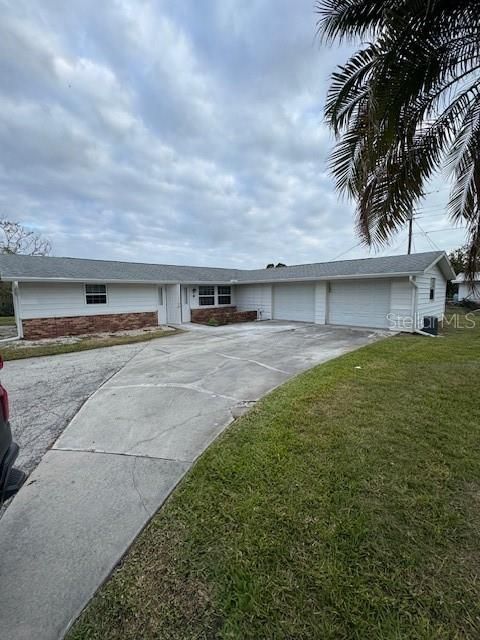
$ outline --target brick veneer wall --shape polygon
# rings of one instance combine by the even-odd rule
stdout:
[[[137,313],[109,314],[101,315],[28,319],[22,320],[24,338],[32,340],[37,339],[79,335],[84,334],[102,332],[110,332],[139,329],[158,325],[158,312],[139,312]]]
[[[200,308],[191,310],[191,321],[197,323],[208,324],[208,321],[213,318],[222,324],[241,322],[255,321],[257,318],[257,311],[237,311],[236,307],[215,307],[213,308]]]

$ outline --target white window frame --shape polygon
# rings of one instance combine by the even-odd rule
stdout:
[[[108,305],[108,288],[106,283],[84,283],[84,300],[85,304],[89,306],[104,305]],[[104,294],[102,293],[87,293],[87,286],[103,286],[105,290]],[[105,302],[88,302],[88,296],[94,296],[96,295],[105,295]]]
[[[198,303],[199,307],[212,307],[216,306],[215,301],[216,303],[216,289],[215,285],[199,285],[198,290]],[[201,301],[202,298],[212,298],[213,296],[213,304],[202,304]],[[201,289],[204,288],[213,289],[212,293],[206,294],[201,294]]]
[[[231,285],[198,285],[198,308],[224,307],[228,307],[233,305],[232,301],[233,297],[233,289]],[[201,298],[213,298],[214,301],[213,304],[203,305],[201,303]],[[200,290],[204,287],[214,290],[212,294],[200,294]],[[223,297],[229,295],[230,299],[230,303],[219,303],[219,297]],[[229,288],[230,294],[222,293],[224,294],[219,294],[219,287]]]
[[[436,286],[436,277],[431,277],[430,280],[429,299],[430,301],[434,301],[435,300]]]
[[[217,305],[220,306],[231,306],[232,304],[232,287],[229,285],[219,285],[217,286],[216,287],[216,294]],[[230,302],[226,303],[220,303],[220,297],[226,297],[228,296],[230,300]],[[229,289],[229,293],[228,294],[224,293],[220,293],[219,290],[221,288]]]

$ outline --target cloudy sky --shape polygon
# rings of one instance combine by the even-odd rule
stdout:
[[[351,203],[338,201],[326,161],[333,140],[321,118],[329,73],[348,56],[346,48],[324,49],[316,42],[313,0],[151,0],[41,0],[0,0],[0,216],[21,222],[51,238],[54,255],[220,266],[259,267],[270,261],[297,263],[369,255],[364,247],[351,248],[356,244]],[[446,192],[439,180],[418,218],[422,229],[433,231],[427,236],[416,226],[414,239],[416,250],[430,250],[433,244],[446,249],[460,245],[463,237],[441,214]],[[407,235],[395,237],[386,253],[404,253]]]

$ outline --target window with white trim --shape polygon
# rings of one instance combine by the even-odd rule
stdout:
[[[231,287],[229,286],[218,286],[218,305],[230,305],[231,303]]]
[[[199,286],[199,306],[215,306],[215,286]]]
[[[85,298],[86,304],[107,304],[107,289],[105,284],[85,284]]]
[[[430,280],[430,289],[429,298],[432,302],[435,298],[435,294],[436,278],[434,277],[433,276]]]

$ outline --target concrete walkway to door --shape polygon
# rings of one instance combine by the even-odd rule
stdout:
[[[379,339],[387,333],[281,322],[263,322],[225,327],[198,327],[185,333],[150,342],[86,402],[52,448],[44,457],[0,521],[0,635],[11,640],[55,640],[62,637],[96,590],[108,576],[136,536],[164,501],[195,460],[236,415],[267,392],[303,370]]]

